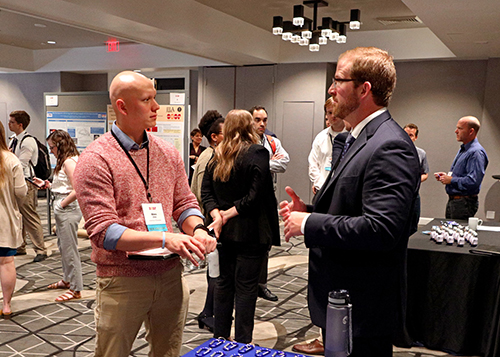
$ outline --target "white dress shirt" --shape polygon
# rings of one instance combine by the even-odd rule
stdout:
[[[9,144],[9,148],[14,138],[17,138],[18,141],[14,153],[19,159],[22,165],[23,171],[25,177],[31,177],[35,176],[33,167],[28,163],[32,162],[33,166],[37,164],[38,158],[38,147],[36,142],[33,137],[29,137],[24,140],[21,146],[21,142],[24,136],[28,134],[26,130],[17,135],[13,135],[10,137],[11,141]]]

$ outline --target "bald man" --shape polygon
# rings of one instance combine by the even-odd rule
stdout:
[[[204,254],[214,250],[216,241],[208,235],[195,196],[191,193],[180,154],[173,146],[145,131],[155,125],[159,106],[155,99],[156,91],[152,82],[141,74],[126,71],[119,74],[113,79],[110,88],[110,99],[116,115],[116,121],[109,132],[93,142],[81,155],[74,174],[77,196],[86,224],[92,246],[92,259],[96,264],[97,283],[95,316],[96,326],[96,343],[95,356],[129,356],[134,341],[141,326],[144,321],[151,355],[179,357],[189,298],[189,291],[182,276],[183,267],[178,257],[165,260],[139,260],[129,259],[128,252],[155,248],[165,248],[197,264],[194,255],[203,260]],[[173,234],[172,217],[185,234]]]
[[[480,123],[478,119],[472,116],[467,116],[460,119],[457,124],[455,132],[457,141],[462,142],[460,149],[453,162],[449,173],[442,172],[438,172],[434,174],[437,180],[446,186],[446,193],[450,196],[446,208],[446,219],[455,219],[466,220],[470,217],[474,217],[478,209],[478,196],[483,178],[488,164],[488,158],[485,150],[479,143],[477,139],[477,134],[480,128]]]

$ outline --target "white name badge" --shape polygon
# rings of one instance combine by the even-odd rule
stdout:
[[[168,231],[164,214],[161,203],[151,203],[149,204],[142,204],[142,207],[148,231]]]

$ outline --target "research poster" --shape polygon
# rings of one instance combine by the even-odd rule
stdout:
[[[107,114],[103,112],[74,112],[52,111],[47,111],[47,125],[48,133],[58,129],[67,131],[74,141],[79,151],[81,152],[93,141],[98,138],[106,132],[107,118]],[[56,162],[55,157],[51,154],[51,163],[54,167]]]
[[[160,108],[157,112],[157,121],[155,127],[148,129],[149,132],[159,137],[175,146],[180,153],[182,158],[184,158],[184,147],[183,142],[184,134],[185,106],[179,105],[160,105]],[[107,112],[108,110],[108,130],[110,130],[114,121],[117,119],[111,105],[108,105]]]

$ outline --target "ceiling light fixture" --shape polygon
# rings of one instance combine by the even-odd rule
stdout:
[[[51,40],[47,41],[48,44],[56,44],[56,41],[49,41]]]
[[[338,22],[329,17],[323,17],[321,26],[318,26],[317,15],[318,17],[318,7],[328,7],[328,2],[321,0],[305,0],[302,5],[295,5],[293,9],[293,21],[283,21],[283,16],[273,16],[273,29],[272,31],[274,35],[281,35],[283,40],[305,46],[309,45],[309,50],[314,52],[319,51],[320,45],[326,45],[329,40],[341,44],[346,43],[347,38],[346,33],[348,23],[350,30],[359,30],[361,25],[359,9],[351,9],[350,14],[350,21],[344,22]],[[313,8],[313,20],[304,16],[304,5]]]

